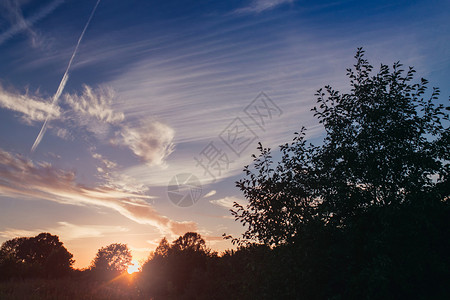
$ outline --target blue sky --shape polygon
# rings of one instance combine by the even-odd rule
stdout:
[[[220,240],[223,232],[239,235],[243,228],[231,218],[228,208],[233,201],[246,202],[233,182],[242,177],[242,167],[250,162],[258,141],[271,148],[288,141],[302,125],[307,126],[310,140],[319,141],[323,132],[309,111],[315,104],[314,92],[328,83],[340,91],[349,91],[345,69],[354,64],[353,58],[357,47],[364,47],[369,61],[377,68],[381,63],[390,64],[399,60],[406,66],[414,66],[419,77],[425,77],[442,91],[439,101],[447,101],[450,90],[450,22],[448,1],[323,1],[267,0],[230,1],[101,1],[83,37],[68,74],[68,80],[57,102],[52,101],[83,29],[97,1],[53,0],[0,0],[0,242],[16,236],[30,236],[45,230],[58,235],[75,257],[78,267],[88,266],[98,248],[114,242],[128,243],[136,259],[144,259],[164,235],[172,240],[187,230],[198,230],[213,249],[220,250],[233,247],[228,241]],[[196,175],[202,186],[201,198],[192,206],[180,207],[171,202],[166,188],[173,176],[186,173]],[[198,164],[215,150],[222,162],[208,173]],[[236,127],[246,131],[238,147],[230,142],[230,135]],[[48,118],[48,129],[34,151],[30,150],[44,122]],[[257,105],[267,116],[251,114]]]

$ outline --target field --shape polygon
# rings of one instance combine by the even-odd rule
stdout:
[[[127,275],[126,277],[107,282],[102,282],[76,278],[77,279],[34,279],[16,280],[0,282],[0,299],[5,300],[47,300],[54,299],[62,300],[66,299],[75,300],[81,299],[86,300],[121,299],[142,299],[139,292],[134,283],[133,277]]]

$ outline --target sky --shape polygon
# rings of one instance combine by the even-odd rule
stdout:
[[[222,251],[233,247],[229,240],[222,240],[223,233],[239,236],[245,229],[229,212],[233,202],[247,203],[234,182],[244,176],[242,169],[252,161],[258,142],[276,151],[278,145],[292,140],[295,132],[305,125],[309,141],[320,142],[324,130],[311,113],[317,90],[328,84],[343,92],[350,91],[345,69],[353,65],[357,47],[365,48],[367,58],[377,70],[381,63],[391,65],[397,61],[416,68],[418,78],[423,77],[442,90],[440,100],[443,104],[450,94],[450,1],[309,1],[303,0],[186,1],[38,0],[0,0],[0,243],[18,236],[33,236],[41,232],[57,234],[74,257],[76,268],[87,268],[99,248],[117,242],[126,243],[137,260],[144,260],[164,236],[170,241],[188,231],[198,231],[213,250]]]

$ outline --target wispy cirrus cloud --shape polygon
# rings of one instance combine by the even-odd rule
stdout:
[[[73,224],[68,222],[60,221],[57,226],[46,228],[28,230],[13,228],[6,228],[0,231],[0,236],[5,238],[26,237],[34,236],[42,232],[48,232],[59,236],[64,238],[64,240],[70,240],[86,238],[97,238],[102,237],[109,234],[116,234],[120,232],[124,233],[129,231],[129,229],[125,227],[121,226],[103,225],[83,225]]]
[[[175,132],[172,128],[158,121],[142,121],[136,126],[124,126],[121,131],[120,136],[116,139],[115,143],[121,144],[129,147],[133,152],[137,156],[143,161],[150,166],[157,165],[163,165],[165,158],[173,152],[174,148],[173,140]]]
[[[114,168],[117,167],[117,163],[114,162],[102,156],[101,154],[97,153],[93,153],[92,156],[93,158],[98,160],[101,162],[103,171],[104,172]]]
[[[159,121],[153,120],[130,121],[126,120],[125,115],[120,109],[114,109],[114,104],[117,100],[116,92],[109,86],[98,86],[94,88],[84,84],[81,92],[69,93],[64,94],[60,105],[52,105],[50,100],[46,100],[38,94],[22,93],[7,90],[0,85],[0,107],[16,112],[25,123],[31,125],[48,119],[53,121],[52,133],[63,139],[71,140],[85,136],[90,138],[95,137],[100,143],[120,145],[129,148],[135,155],[149,166],[164,165],[166,157],[174,151],[174,140],[175,132],[173,128]]]
[[[63,95],[63,105],[52,105],[51,99],[46,99],[37,93],[31,94],[27,91],[23,93],[6,89],[0,84],[0,107],[18,113],[23,121],[28,124],[45,121],[47,117],[51,120],[72,121],[71,127],[83,128],[92,133],[102,136],[111,131],[111,126],[119,124],[124,120],[124,115],[121,111],[116,111],[111,107],[115,98],[115,92],[111,87],[101,86],[95,88],[85,85],[80,93],[67,93]],[[56,135],[62,138],[66,138],[70,134],[67,128],[63,128],[57,126]]]
[[[233,209],[233,206],[234,202],[239,203],[237,204],[243,205],[247,204],[247,200],[243,200],[233,196],[228,196],[223,198],[215,200],[210,200],[209,202],[216,205],[220,206],[227,209]]]
[[[87,117],[93,118],[99,121],[114,124],[121,123],[124,119],[124,114],[121,112],[117,112],[113,110],[112,105],[115,94],[114,90],[110,87],[100,86],[95,89],[87,85],[83,85],[83,91],[79,94],[64,94],[65,103],[69,104],[73,111]]]
[[[18,197],[22,199],[40,199],[58,202],[58,203],[74,205],[92,205],[105,207],[116,211],[128,218],[140,224],[146,224],[154,226],[164,233],[179,235],[196,229],[196,224],[192,222],[177,222],[159,213],[146,201],[151,196],[135,193],[131,193],[125,190],[104,186],[88,187],[75,183],[75,173],[55,168],[46,162],[37,164],[19,155],[12,154],[0,149],[0,191],[0,196],[13,197]]]
[[[150,166],[157,165],[163,165],[165,160],[173,151],[174,147],[173,140],[175,132],[171,127],[159,121],[151,120],[147,120],[132,122],[127,121],[123,112],[114,109],[113,105],[117,98],[115,91],[109,86],[100,86],[95,89],[84,84],[82,93],[78,94],[64,94],[64,102],[71,107],[71,111],[67,112],[68,118],[74,119],[74,127],[83,127],[90,132],[94,133],[99,139],[105,139],[115,131],[115,137],[105,142],[112,142],[113,144],[128,147],[137,157]]]
[[[149,188],[146,184],[138,182],[133,178],[125,174],[121,171],[116,170],[120,168],[117,163],[108,159],[99,153],[93,152],[92,157],[100,164],[97,167],[98,177],[104,181],[103,186],[128,192],[134,194],[144,194],[148,192]]]
[[[277,7],[284,4],[290,4],[294,2],[296,0],[253,0],[248,6],[235,10],[235,13],[258,13],[276,8]]]
[[[60,117],[61,113],[61,109],[57,106],[53,106],[50,101],[47,101],[36,95],[31,95],[27,92],[23,94],[16,92],[5,90],[0,84],[0,107],[16,112],[20,114],[22,120],[29,124],[33,122],[37,122],[44,121],[48,116],[50,119],[54,119]]]
[[[112,135],[117,126],[121,126],[125,118],[124,114],[122,112],[114,110],[112,106],[116,98],[115,90],[108,86],[99,86],[94,88],[84,84],[80,93],[67,93],[63,95],[62,103],[68,105],[69,109],[65,111],[64,117],[72,123],[71,127],[76,130],[86,130],[90,135],[93,133],[97,139],[106,142]]]
[[[0,45],[2,44],[17,34],[22,32],[26,32],[30,39],[32,47],[43,47],[45,43],[45,39],[35,30],[33,28],[33,24],[45,17],[55,10],[58,6],[64,2],[63,0],[56,0],[52,1],[38,11],[33,15],[26,19],[23,15],[19,0],[5,0],[0,2],[1,11],[4,18],[9,21],[11,27],[0,34]]]
[[[216,190],[211,190],[210,192],[206,193],[203,197],[203,198],[207,198],[212,196],[216,194]]]

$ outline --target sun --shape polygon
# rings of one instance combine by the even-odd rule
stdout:
[[[140,265],[138,261],[134,260],[131,261],[132,264],[128,267],[127,272],[130,274],[134,273],[139,271]]]

